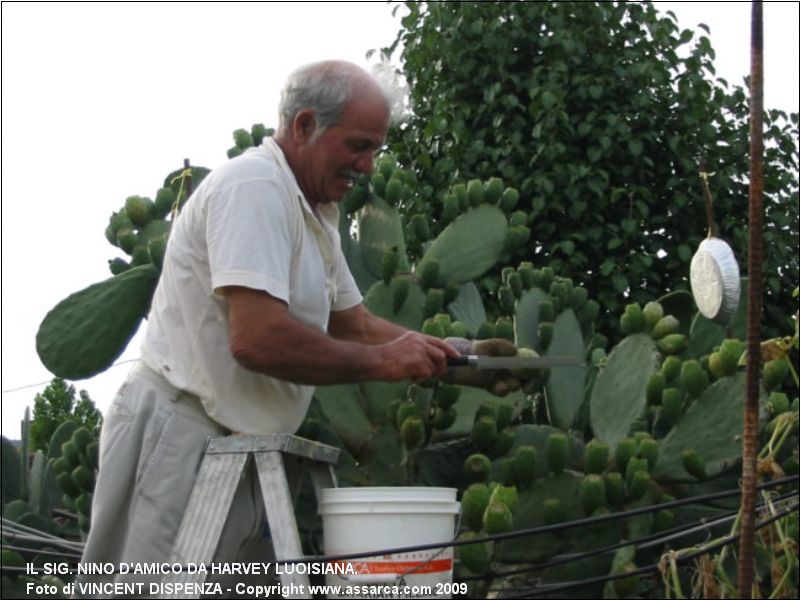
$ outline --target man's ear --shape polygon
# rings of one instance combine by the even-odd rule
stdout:
[[[303,109],[296,114],[293,121],[293,135],[297,143],[306,145],[313,136],[317,126],[315,114],[312,109]]]

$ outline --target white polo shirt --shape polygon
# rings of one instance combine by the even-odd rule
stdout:
[[[229,347],[226,300],[219,290],[227,286],[241,286],[264,291],[287,303],[290,314],[310,327],[326,333],[331,311],[349,309],[363,300],[342,253],[338,229],[338,208],[333,204],[319,206],[317,219],[307,203],[277,143],[268,137],[262,146],[251,149],[213,171],[204,179],[173,224],[161,275],[154,297],[142,351],[142,360],[178,388],[199,396],[208,416],[230,430],[252,434],[292,433],[297,430],[307,411],[315,387],[287,382],[245,369],[234,360]]]

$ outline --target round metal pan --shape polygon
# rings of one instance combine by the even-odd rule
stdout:
[[[741,281],[739,267],[731,247],[722,239],[715,237],[709,237],[701,243],[692,259],[690,267],[690,281],[694,300],[701,314],[707,318],[723,326],[729,324],[739,305]]]

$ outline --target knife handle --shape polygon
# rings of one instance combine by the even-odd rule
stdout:
[[[475,358],[469,355],[462,355],[458,357],[447,357],[447,367],[470,366],[472,363],[469,358]]]

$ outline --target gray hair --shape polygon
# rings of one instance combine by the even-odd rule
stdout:
[[[391,81],[386,75],[386,71],[378,71],[373,75],[354,64],[343,61],[323,61],[302,66],[290,75],[281,93],[279,108],[279,131],[287,131],[297,113],[305,109],[311,109],[315,112],[316,124],[314,139],[331,126],[339,122],[347,105],[358,91],[361,84],[370,82],[382,91],[387,107],[394,115],[395,109],[401,102],[397,99],[403,95],[403,91],[396,81]]]

